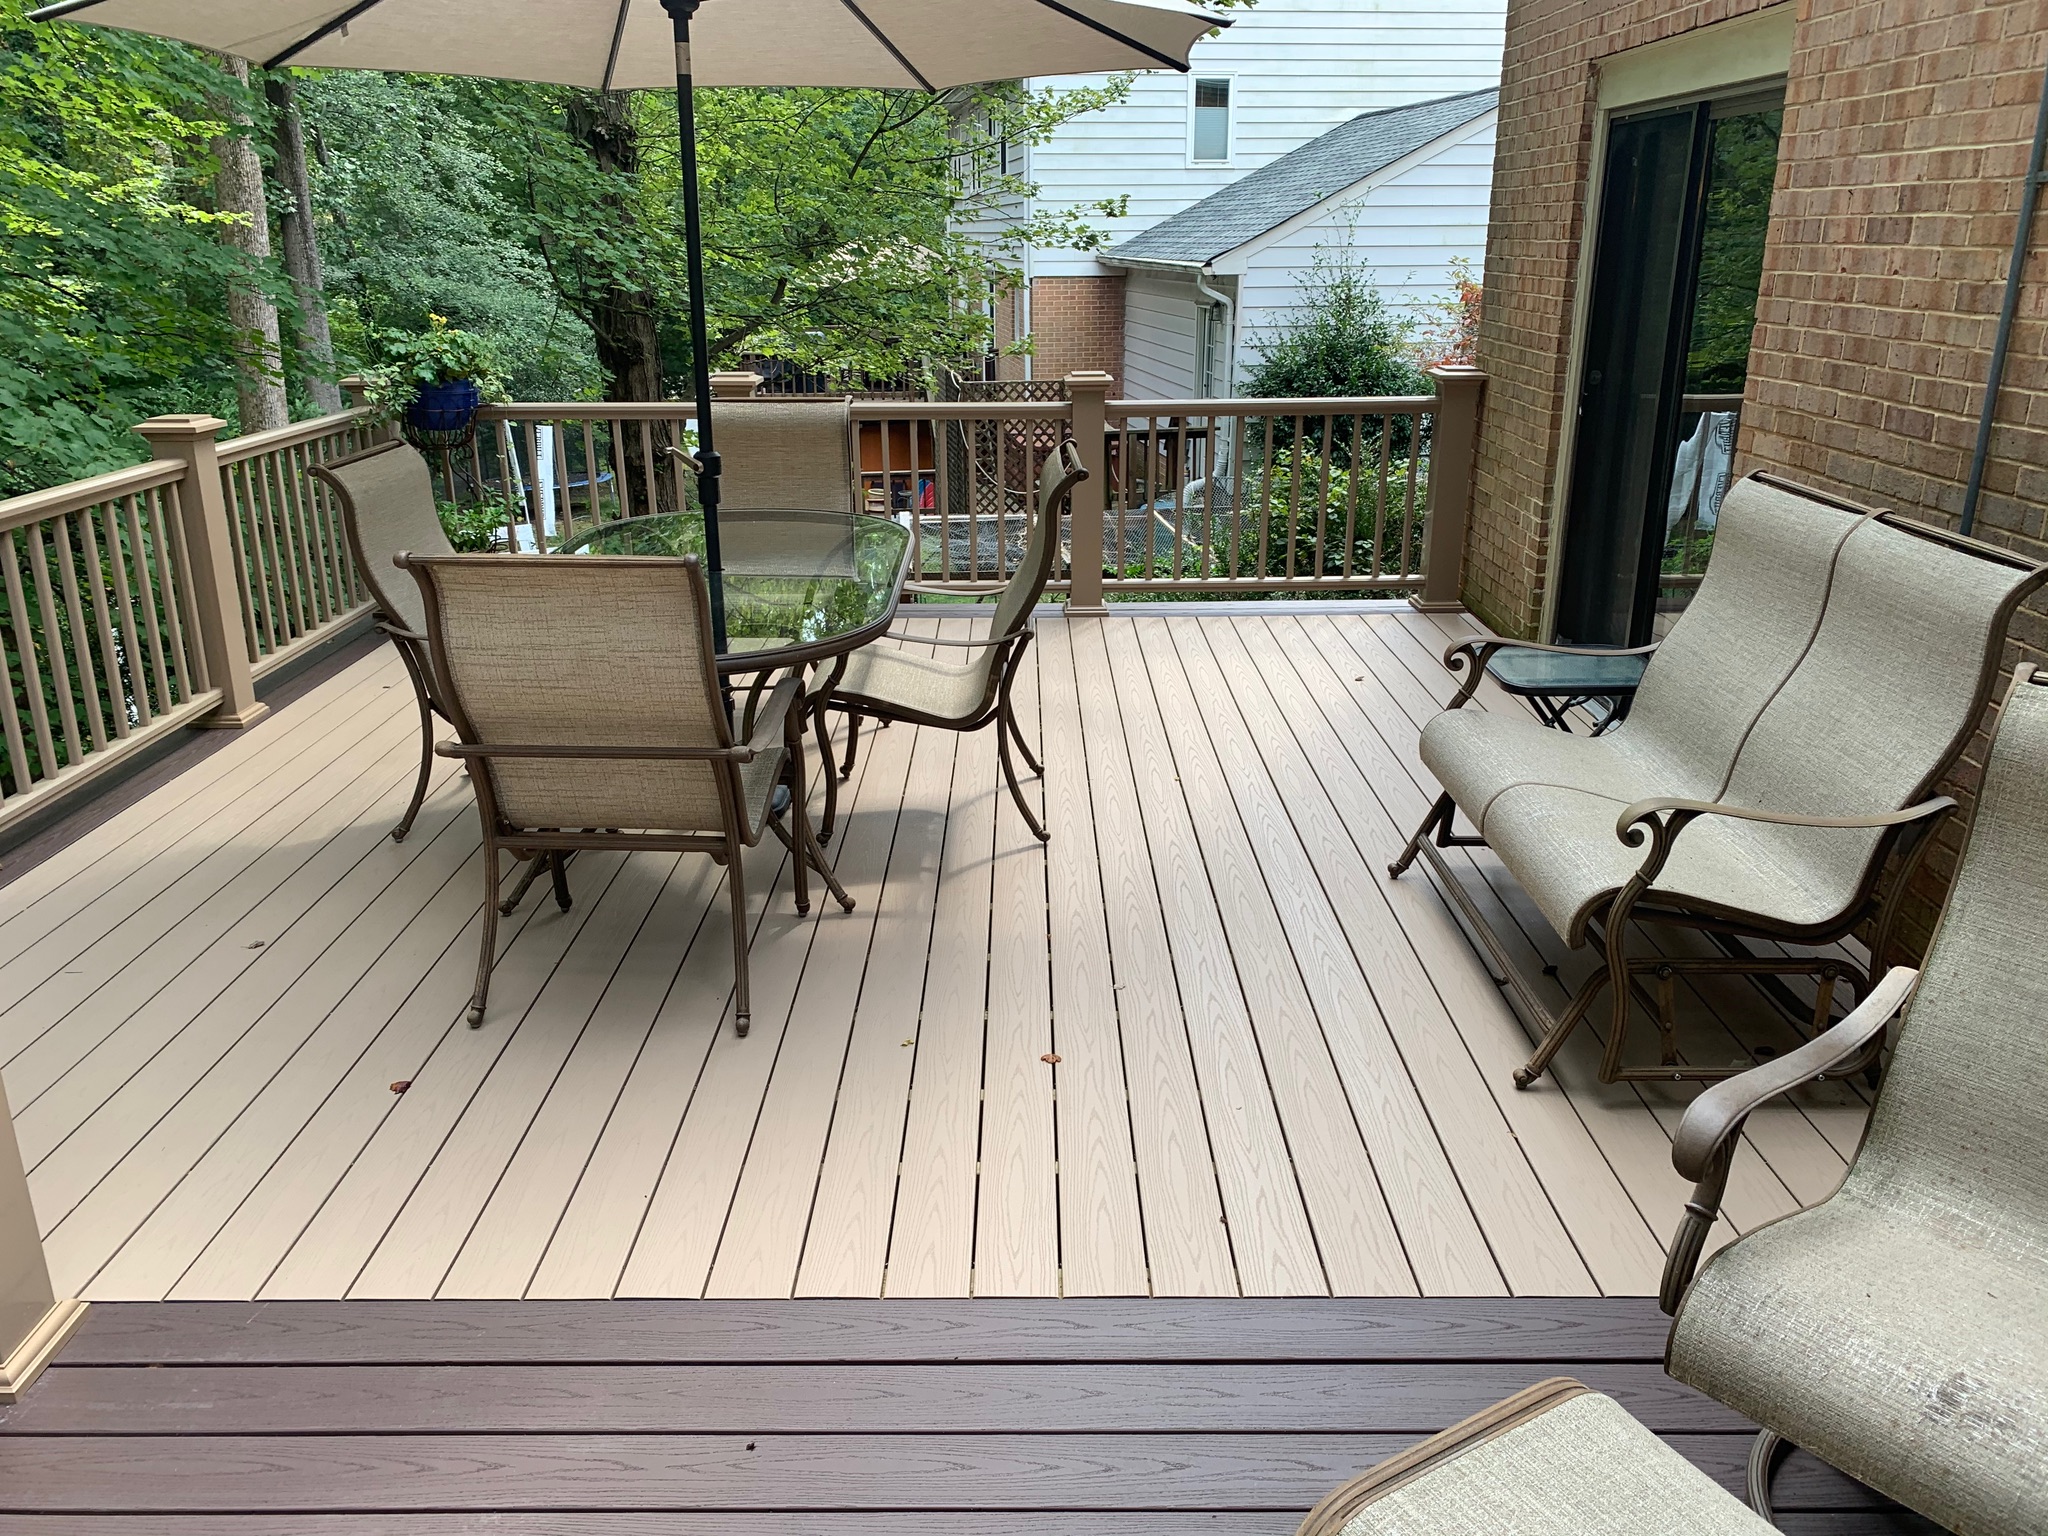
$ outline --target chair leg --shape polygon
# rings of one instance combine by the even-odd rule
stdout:
[[[747,905],[741,848],[736,843],[729,844],[726,862],[731,910],[735,969],[735,1023],[737,1036],[744,1038],[749,1034],[751,1018],[748,955]]]
[[[1608,973],[1603,969],[1585,982],[1564,1014],[1557,1020],[1526,1064],[1514,1070],[1513,1081],[1517,1089],[1528,1089],[1543,1075],[1556,1055],[1582,1021],[1601,990],[1609,981]]]
[[[844,757],[839,769],[838,777],[843,781],[849,778],[855,765],[859,725],[861,718],[860,712],[855,710],[847,710],[848,736]]]
[[[557,851],[546,855],[551,872],[554,896],[559,909],[565,913],[571,910],[572,898],[567,878],[567,860],[563,852]]]
[[[1020,813],[1035,837],[1042,842],[1048,842],[1051,836],[1033,813],[1023,794],[1011,754],[1007,736],[999,726],[998,733],[999,757],[1004,776],[1016,805]]]
[[[1760,1431],[1752,1445],[1748,1459],[1746,1487],[1748,1501],[1755,1512],[1769,1524],[1776,1525],[1771,1496],[1771,1484],[1777,1465],[1793,1447],[1773,1430],[1765,1429]]]
[[[1043,764],[1034,753],[1025,738],[1007,694],[1001,702],[999,713],[999,728],[1007,730],[1033,775],[1042,777],[1044,772]]]
[[[1399,879],[1418,855],[1423,845],[1455,812],[1455,801],[1449,793],[1440,796],[1405,847],[1401,855],[1388,866],[1389,877]]]
[[[421,723],[421,760],[414,790],[409,804],[400,821],[391,833],[392,841],[402,843],[411,829],[427,795],[434,761],[434,716],[428,701],[423,692],[418,699]]]
[[[498,867],[498,848],[494,840],[487,839],[483,851],[485,890],[480,958],[477,977],[467,1017],[470,1029],[479,1028],[483,1022],[494,961],[499,907],[496,897],[499,884]]]
[[[829,842],[836,825],[840,776],[834,770],[826,705],[826,700],[821,698],[813,712],[814,732],[824,780],[826,801],[822,826],[817,835],[820,842]]]
[[[498,902],[497,909],[501,914],[509,915],[517,909],[539,877],[548,868],[549,856],[541,853],[522,865],[520,876],[511,893]]]
[[[803,765],[803,746],[801,726],[791,732],[788,776],[791,793],[790,820],[793,826],[800,826],[806,814],[806,786]],[[810,909],[809,878],[809,850],[804,836],[800,831],[793,837],[785,838],[792,854],[795,909],[800,916],[807,915]]]
[[[800,802],[796,806],[792,819],[795,831],[795,850],[800,866],[809,861],[823,880],[829,892],[846,913],[854,910],[855,900],[845,890],[832,866],[825,857],[822,845],[808,818],[807,808]]]

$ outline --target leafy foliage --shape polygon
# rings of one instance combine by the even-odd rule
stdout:
[[[1686,390],[1697,393],[1740,393],[1743,389],[1755,321],[1767,226],[1776,170],[1782,111],[1772,110],[1719,119],[1713,125],[1700,270],[1688,356]]]
[[[387,417],[399,415],[415,400],[423,387],[465,380],[475,381],[486,399],[507,400],[497,369],[496,354],[488,339],[451,326],[443,315],[430,314],[428,328],[422,332],[386,332],[376,341],[381,362],[366,374],[372,400]]]
[[[129,34],[27,23],[22,0],[0,0],[0,494],[10,494],[130,462],[141,456],[127,425],[158,410],[219,410],[232,402],[231,343],[224,298],[231,278],[248,277],[289,298],[280,273],[249,273],[246,260],[217,238],[225,217],[209,210],[213,143],[234,111],[260,115],[262,104],[200,53]]]

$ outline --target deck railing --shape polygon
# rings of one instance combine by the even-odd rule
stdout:
[[[262,434],[220,441],[225,422],[206,416],[158,417],[136,428],[156,454],[153,462],[0,502],[0,638],[12,691],[11,706],[0,713],[0,828],[87,783],[168,733],[193,725],[240,727],[266,712],[255,696],[254,679],[368,613],[366,595],[349,563],[338,519],[306,466],[365,446],[377,430],[361,408]]]
[[[1070,374],[1060,400],[970,401],[854,400],[854,477],[866,510],[903,519],[918,535],[915,592],[976,594],[997,590],[1017,565],[1043,461],[1070,434],[1092,473],[1071,502],[1054,587],[1080,613],[1110,599],[1405,593],[1424,606],[1456,605],[1481,376],[1469,369],[1442,369],[1434,396],[1360,399],[1109,401],[1106,374]],[[223,422],[208,416],[159,417],[136,428],[156,454],[152,463],[0,502],[0,646],[9,670],[14,707],[0,710],[0,828],[97,776],[165,733],[190,725],[240,727],[263,715],[255,679],[367,618],[370,598],[349,558],[336,509],[307,468],[371,444],[384,430],[361,408],[263,433],[222,441]],[[496,532],[500,548],[546,549],[591,523],[687,506],[695,484],[676,453],[694,427],[689,404],[531,403],[488,408],[470,447],[434,456],[438,495]],[[726,375],[722,393],[752,392],[753,375]]]
[[[1455,604],[1481,377],[1473,369],[1437,369],[1433,396],[1286,400],[1109,401],[1107,375],[1069,375],[1063,401],[853,401],[855,480],[867,511],[899,517],[918,532],[917,587],[959,593],[992,592],[1009,576],[1021,552],[1039,468],[1064,436],[1072,434],[1093,474],[1073,503],[1052,588],[1083,609],[1109,598],[1170,598],[1294,594],[1412,595],[1432,603]],[[687,506],[694,486],[670,447],[685,443],[694,426],[694,407],[674,401],[650,404],[524,403],[488,408],[473,444],[438,460],[439,495],[492,521],[507,548],[547,548],[594,522]],[[752,394],[753,375],[721,376],[725,396]]]

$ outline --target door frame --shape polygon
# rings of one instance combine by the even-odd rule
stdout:
[[[1559,440],[1548,497],[1548,539],[1538,640],[1553,640],[1577,439],[1577,404],[1582,386],[1598,221],[1602,214],[1610,121],[1657,107],[1782,83],[1789,71],[1796,17],[1794,0],[1781,0],[1765,9],[1608,56],[1595,64],[1594,114],[1578,235],[1565,369],[1560,397]]]

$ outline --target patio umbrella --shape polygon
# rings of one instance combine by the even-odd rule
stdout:
[[[274,68],[288,65],[467,75],[606,89],[677,87],[700,476],[717,645],[725,644],[719,520],[719,458],[713,445],[692,86],[857,86],[937,91],[964,84],[1029,76],[1186,67],[1193,42],[1227,21],[1173,0],[352,0],[61,0],[30,13],[34,21],[65,19],[177,39]]]

